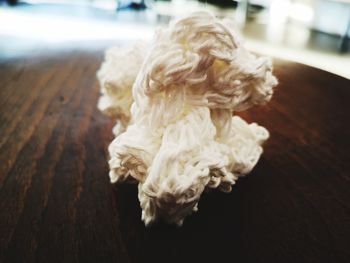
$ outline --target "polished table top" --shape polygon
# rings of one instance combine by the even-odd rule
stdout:
[[[204,195],[199,204],[199,212],[187,218],[182,228],[160,224],[146,229],[140,219],[141,215],[135,185],[111,185],[108,178],[107,147],[113,137],[111,131],[113,123],[96,109],[99,89],[95,74],[103,58],[103,49],[91,51],[77,50],[58,52],[44,52],[40,55],[0,60],[0,262],[185,262],[191,260],[195,262],[300,262],[350,262],[350,133],[349,129],[350,97],[350,81],[323,71],[296,63],[275,60],[275,71],[280,83],[271,102],[266,106],[256,108],[241,114],[248,122],[255,121],[269,129],[271,137],[264,147],[265,151],[258,164],[250,175],[239,180],[230,194],[211,192]]]

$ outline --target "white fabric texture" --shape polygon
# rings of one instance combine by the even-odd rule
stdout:
[[[170,223],[181,225],[186,216],[197,210],[198,201],[204,190],[215,188],[228,193],[238,177],[250,172],[256,164],[263,151],[261,145],[269,136],[268,130],[254,123],[248,124],[238,116],[233,116],[233,112],[245,110],[255,105],[267,103],[270,99],[278,80],[272,75],[272,65],[270,59],[265,57],[256,57],[244,48],[241,38],[232,21],[217,19],[209,12],[196,12],[184,18],[171,22],[169,26],[158,30],[150,44],[138,44],[128,49],[113,48],[107,52],[106,59],[98,73],[102,91],[102,95],[98,106],[102,111],[119,120],[115,131],[116,137],[109,146],[109,155],[110,177],[112,182],[134,181],[138,183],[139,197],[142,210],[142,218],[147,226],[161,218]]]
[[[105,59],[100,68],[97,74],[101,89],[102,94],[98,102],[98,108],[105,114],[119,121],[113,130],[116,136],[117,135],[124,131],[130,120],[130,108],[133,101],[132,92],[132,86],[144,60],[144,55],[147,49],[147,43],[139,42],[132,46],[133,47],[122,48],[115,46],[106,51]]]

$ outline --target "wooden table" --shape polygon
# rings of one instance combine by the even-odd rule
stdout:
[[[111,185],[108,178],[107,153],[106,148],[113,137],[111,131],[113,123],[96,109],[99,89],[95,74],[103,58],[103,50],[93,51],[72,50],[63,52],[53,52],[40,56],[3,59],[0,66],[0,262],[185,262],[193,259],[197,262],[308,262],[350,262],[350,133],[349,129],[350,97],[350,81],[323,71],[302,65],[279,60],[275,60],[275,72],[281,82],[270,104],[242,114],[248,121],[256,121],[270,130],[271,138],[265,146],[265,152],[253,172],[246,178],[239,180],[230,194],[212,192],[204,195],[199,204],[199,212],[188,218],[181,229],[163,224],[146,229],[140,219],[141,214],[135,185]]]

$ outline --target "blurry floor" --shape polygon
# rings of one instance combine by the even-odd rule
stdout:
[[[170,16],[184,13],[183,6],[166,6],[166,2],[154,6],[153,10],[141,11],[124,10],[116,12],[115,9],[104,9],[98,8],[93,5],[81,4],[72,5],[66,4],[21,4],[14,7],[0,6],[0,58],[5,59],[20,57],[27,54],[35,55],[48,50],[52,51],[83,47],[87,49],[106,47],[117,44],[124,44],[141,39],[147,40],[151,39],[153,32],[157,25],[167,22]],[[340,37],[312,31],[298,23],[286,23],[283,27],[279,26],[278,22],[268,25],[258,17],[254,19],[248,20],[243,30],[248,48],[258,53],[295,61],[323,69],[350,79],[350,53],[339,53]],[[209,9],[219,15],[235,17],[235,9],[220,9],[204,4],[204,8]],[[186,11],[196,10],[197,6],[186,6]]]

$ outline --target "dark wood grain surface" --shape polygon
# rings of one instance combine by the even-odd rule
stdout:
[[[263,156],[251,174],[237,183],[230,194],[211,192],[204,195],[199,204],[199,212],[188,218],[181,229],[161,223],[151,228],[145,228],[140,218],[141,214],[135,185],[111,185],[108,178],[107,155],[106,148],[113,137],[111,133],[113,123],[96,109],[99,89],[95,74],[103,58],[103,49],[95,51],[76,50],[61,52],[42,52],[44,55],[2,60],[0,66],[0,262],[188,262],[270,262],[350,262],[350,134],[349,130],[350,96],[350,81],[325,72],[299,64],[275,60],[275,72],[281,82],[270,104],[241,114],[247,121],[255,121],[271,130],[271,138],[266,144]]]

